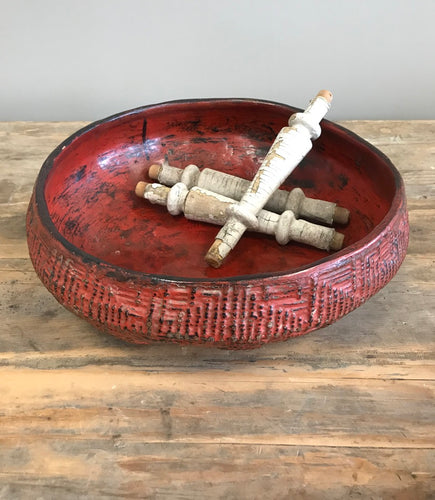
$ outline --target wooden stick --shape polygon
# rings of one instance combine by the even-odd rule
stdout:
[[[208,168],[200,170],[196,165],[189,165],[183,169],[174,167],[165,162],[164,163],[151,165],[148,172],[149,177],[164,185],[171,186],[179,182],[183,182],[189,188],[197,186],[233,199],[239,201],[249,187],[250,181],[236,176]],[[278,189],[271,196],[264,208],[273,212],[280,213],[290,209],[297,218],[303,218],[317,223],[331,225],[335,223],[342,224],[347,224],[349,220],[349,210],[339,206],[335,203],[306,197],[302,189],[296,187],[290,191]]]
[[[219,267],[230,252],[236,245],[248,227],[254,228],[257,224],[257,215],[267,202],[271,196],[312,148],[312,140],[318,138],[321,132],[319,123],[325,115],[329,109],[332,95],[329,91],[320,91],[316,97],[311,101],[305,112],[292,115],[289,120],[289,127],[285,127],[280,131],[255,176],[240,201],[230,207],[228,219],[217,235],[205,258],[208,264],[214,267]]]
[[[235,200],[195,186],[189,190],[184,183],[178,183],[170,188],[157,183],[138,182],[135,190],[136,195],[153,203],[165,206],[172,215],[184,214],[188,219],[221,225],[225,224],[229,207],[234,204]],[[310,245],[320,249],[329,250],[338,250],[342,248],[344,236],[333,229],[318,225],[302,220],[298,220],[289,209],[280,215],[266,210],[260,210],[257,219],[258,223],[255,227],[255,231],[275,236],[278,243],[285,245],[291,240]]]

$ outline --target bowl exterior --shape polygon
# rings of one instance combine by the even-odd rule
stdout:
[[[293,273],[262,277],[246,277],[217,280],[194,280],[170,279],[134,272],[90,259],[64,244],[46,225],[33,192],[27,215],[27,228],[29,252],[36,272],[45,286],[62,305],[95,326],[126,341],[138,344],[166,342],[206,344],[235,349],[258,347],[266,343],[285,340],[331,324],[365,302],[390,281],[402,263],[407,249],[409,228],[403,183],[400,179],[393,206],[373,239],[369,237],[337,254],[336,258]]]

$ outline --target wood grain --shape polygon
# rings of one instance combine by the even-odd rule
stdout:
[[[179,499],[230,498],[323,498],[431,498],[435,489],[434,361],[435,303],[435,121],[373,122],[354,121],[342,123],[387,153],[403,175],[407,191],[411,233],[408,255],[395,278],[371,300],[330,327],[284,343],[264,347],[255,351],[224,351],[211,348],[167,346],[135,347],[104,335],[62,308],[40,283],[28,259],[24,218],[33,184],[43,160],[54,147],[85,123],[0,123],[0,498],[175,498]]]

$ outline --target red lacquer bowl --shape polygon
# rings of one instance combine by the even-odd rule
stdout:
[[[238,99],[219,99],[172,102],[144,107],[122,113],[92,124],[74,134],[53,151],[43,165],[36,182],[27,217],[28,244],[33,265],[42,282],[61,304],[97,327],[127,341],[140,344],[153,342],[206,343],[229,348],[249,348],[303,334],[334,322],[360,305],[384,286],[396,273],[405,255],[408,239],[408,225],[403,182],[395,167],[381,152],[354,134],[326,120],[322,122],[322,134],[311,151],[287,181],[285,188],[302,187],[306,195],[336,202],[351,210],[350,224],[339,230],[345,234],[345,248],[337,253],[329,253],[296,243],[280,246],[272,237],[246,233],[220,269],[213,269],[205,263],[204,256],[218,231],[218,227],[171,216],[165,208],[150,204],[134,195],[134,187],[139,180],[147,180],[148,166],[167,159],[172,166],[184,167],[190,163],[252,178],[278,132],[297,109],[273,102]]]

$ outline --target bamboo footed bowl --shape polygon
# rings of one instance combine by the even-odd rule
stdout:
[[[247,232],[221,268],[213,269],[206,264],[204,256],[219,228],[169,215],[164,207],[149,204],[136,196],[134,190],[139,180],[149,181],[148,166],[166,161],[181,168],[189,164],[216,169],[251,179],[278,132],[297,109],[272,102],[238,99],[220,99],[173,102],[144,107],[122,113],[92,124],[74,134],[55,149],[42,166],[30,201],[27,218],[28,245],[33,265],[42,282],[61,304],[93,325],[126,341],[139,344],[166,342],[206,344],[229,348],[249,348],[307,333],[332,323],[362,304],[391,280],[405,256],[408,239],[408,225],[403,182],[395,167],[381,152],[354,134],[326,120],[322,122],[322,134],[311,151],[286,182],[285,188],[301,187],[307,196],[331,201],[350,210],[350,224],[335,228],[345,234],[344,249],[334,254],[292,242],[285,246],[278,245],[273,237]]]

